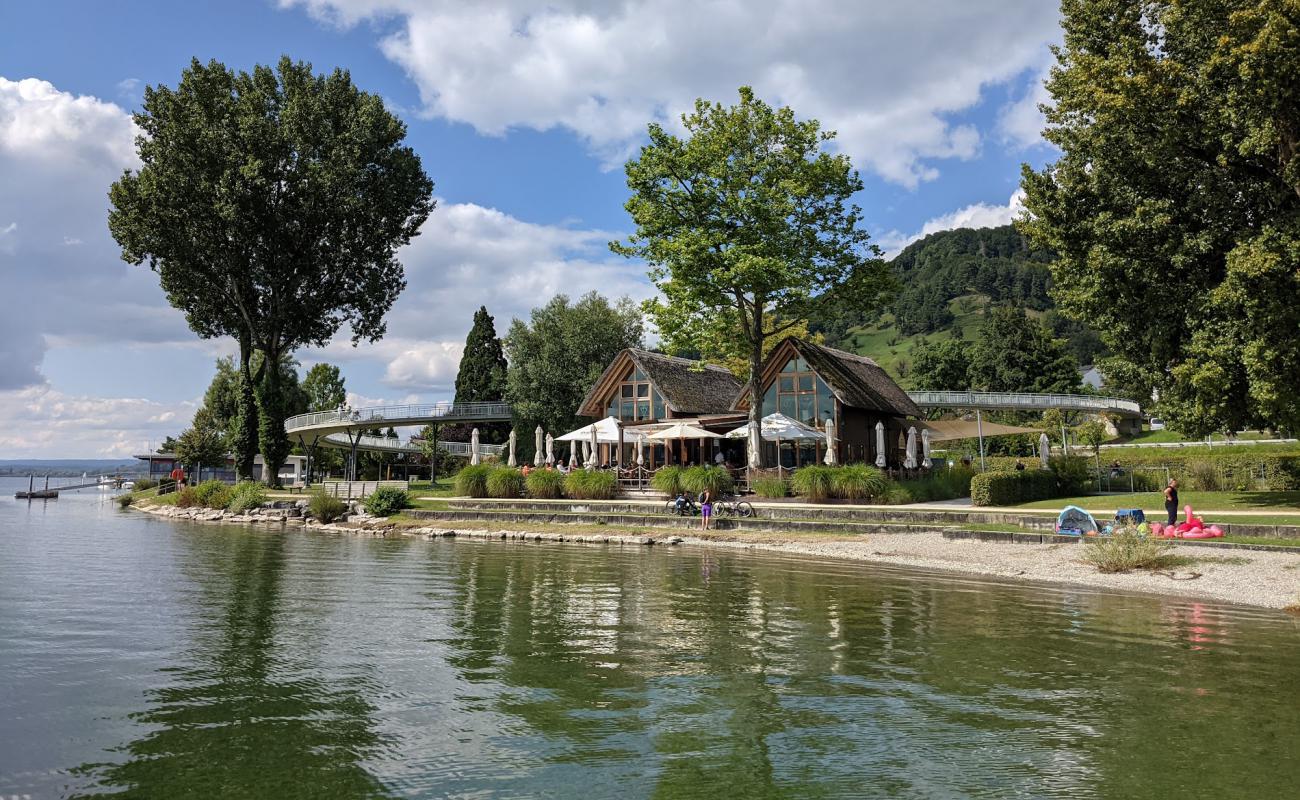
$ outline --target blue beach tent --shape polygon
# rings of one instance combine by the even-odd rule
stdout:
[[[1084,509],[1072,505],[1066,507],[1058,516],[1056,530],[1058,534],[1079,536],[1099,533],[1099,528],[1093,516]]]

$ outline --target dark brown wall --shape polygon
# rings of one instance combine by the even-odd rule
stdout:
[[[841,430],[838,434],[840,463],[864,463],[874,465],[876,457],[875,440],[875,427],[877,422],[884,422],[887,465],[891,467],[900,467],[904,459],[904,449],[896,445],[901,432],[904,437],[909,423],[905,418],[885,415],[861,409],[847,407],[839,404]]]

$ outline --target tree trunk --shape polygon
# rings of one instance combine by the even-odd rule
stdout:
[[[252,347],[247,337],[241,337],[239,344],[239,393],[236,418],[236,428],[231,445],[234,455],[237,480],[247,480],[252,478],[254,461],[258,448],[259,418],[254,383],[251,371]]]
[[[269,486],[278,488],[280,484],[278,470],[292,449],[284,427],[283,401],[281,395],[279,353],[264,353],[263,378],[259,395],[259,440],[264,462],[264,480]]]

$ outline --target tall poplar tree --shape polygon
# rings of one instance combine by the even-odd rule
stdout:
[[[506,395],[506,382],[507,364],[502,343],[496,332],[493,318],[482,305],[474,314],[472,326],[467,336],[455,383],[455,403],[503,402]],[[506,441],[510,426],[506,423],[491,423],[479,426],[481,441],[485,443],[498,444]],[[446,440],[470,441],[473,424],[449,425],[441,434]]]

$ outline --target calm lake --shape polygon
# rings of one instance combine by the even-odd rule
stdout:
[[[0,481],[0,797],[295,798],[406,797],[509,798],[1134,797],[1294,797],[1300,784],[1300,620],[1278,612],[1017,585],[827,561],[679,548],[390,540],[172,523],[117,509],[102,492],[81,492],[45,504],[13,500],[18,481]]]

